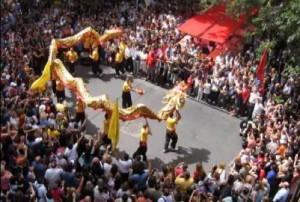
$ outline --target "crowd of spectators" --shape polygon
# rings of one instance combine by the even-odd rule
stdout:
[[[191,6],[183,1],[148,1],[144,4],[138,1],[105,1],[98,9],[90,9],[70,4],[50,4],[45,1],[29,1],[25,4],[14,1],[1,1],[1,197],[1,201],[86,201],[157,201],[161,202],[182,201],[272,201],[276,202],[297,201],[300,195],[300,163],[299,78],[283,76],[276,67],[268,67],[263,89],[259,88],[255,73],[258,64],[255,57],[256,40],[238,54],[226,53],[213,60],[203,56],[213,50],[216,45],[210,42],[197,41],[180,33],[176,27],[193,13]],[[205,171],[199,162],[194,169],[183,163],[178,165],[166,165],[158,169],[151,168],[151,162],[143,162],[139,156],[134,159],[127,153],[110,154],[110,146],[104,145],[101,139],[101,131],[93,136],[83,135],[85,128],[84,106],[79,102],[74,113],[65,105],[64,96],[56,101],[51,90],[41,93],[32,92],[29,88],[31,84],[40,74],[47,60],[49,43],[52,38],[60,38],[71,35],[90,25],[102,34],[105,29],[123,26],[127,46],[123,65],[126,70],[137,76],[146,76],[148,80],[162,86],[171,87],[179,80],[185,80],[189,88],[189,94],[197,99],[226,109],[234,115],[248,118],[241,122],[240,136],[243,140],[242,149],[230,165],[216,165],[209,171]],[[119,39],[106,43],[100,52],[102,60],[113,65],[114,61],[114,54],[117,50]],[[56,86],[57,91],[63,90],[60,86]],[[184,38],[184,44],[178,42]],[[81,47],[75,47],[80,52]]]

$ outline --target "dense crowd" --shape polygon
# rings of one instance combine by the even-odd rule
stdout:
[[[264,84],[264,88],[259,88],[255,73],[258,63],[255,58],[255,51],[259,42],[256,38],[237,54],[228,53],[218,56],[215,60],[205,57],[215,48],[216,44],[186,37],[175,28],[193,13],[190,6],[183,1],[148,1],[137,5],[135,1],[106,1],[98,8],[77,7],[73,4],[59,5],[46,4],[42,1],[33,1],[29,4],[21,4],[17,1],[1,1],[1,201],[86,201],[157,201],[161,202],[182,201],[272,201],[276,202],[297,201],[300,195],[300,123],[299,119],[300,87],[299,78],[284,76],[275,65],[267,68]],[[230,165],[216,165],[206,172],[199,162],[195,168],[190,168],[185,164],[163,166],[159,169],[152,168],[151,163],[142,161],[140,155],[132,159],[128,153],[120,153],[112,155],[102,136],[105,124],[98,134],[91,136],[84,135],[85,123],[84,104],[78,100],[75,111],[68,109],[64,96],[64,87],[58,83],[54,92],[50,89],[41,94],[29,90],[30,85],[40,75],[48,56],[48,47],[52,38],[62,38],[78,32],[87,26],[91,26],[100,33],[109,28],[122,27],[124,31],[123,41],[126,47],[120,68],[138,77],[145,76],[150,81],[165,87],[171,87],[183,79],[189,87],[188,93],[197,99],[223,108],[238,116],[247,118],[240,124],[240,135],[243,140],[242,149]],[[103,45],[99,51],[101,62],[114,66],[120,40],[114,39]],[[74,48],[80,57],[84,55],[84,47],[80,46]],[[54,93],[59,98],[55,102]],[[63,53],[60,58],[66,60]]]

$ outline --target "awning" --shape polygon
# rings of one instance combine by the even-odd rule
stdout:
[[[216,6],[208,10],[204,13],[203,14],[194,16],[186,21],[186,22],[179,26],[179,30],[192,36],[197,37],[202,34],[210,28],[215,24],[217,19],[216,17],[225,12],[225,6],[221,5],[217,6]]]
[[[242,23],[242,21],[237,21],[228,16],[225,15],[220,19],[212,26],[205,32],[200,36],[199,37],[210,41],[214,41],[214,42],[223,44],[228,38],[228,37],[241,27]]]
[[[193,17],[188,20],[180,26],[179,25],[179,30],[192,36],[197,37],[211,41],[219,43],[224,43],[228,38],[232,34],[241,27],[244,21],[244,16],[237,20],[227,15],[225,11],[226,7],[222,4],[223,5],[218,5],[208,10],[204,13]]]
[[[195,16],[186,21],[186,22],[179,27],[179,30],[192,36],[197,37],[206,31],[215,23],[215,19],[214,18],[213,19],[211,14],[206,14],[199,16]]]

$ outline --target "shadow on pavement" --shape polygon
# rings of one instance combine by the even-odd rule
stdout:
[[[100,77],[95,76],[93,72],[92,71],[91,65],[85,65],[79,64],[77,65],[76,66],[76,73],[72,76],[77,77],[79,77],[83,79],[84,83],[88,84],[90,79],[93,78],[93,79],[97,78],[105,82],[107,82],[111,80],[111,79],[115,77],[115,73],[113,69],[110,67],[104,65],[100,65],[99,68],[102,69],[103,73],[104,74]]]
[[[86,126],[85,124],[86,128],[86,134],[92,135],[92,136],[96,134],[97,134],[98,130],[99,129],[95,126],[97,125],[94,125],[88,118],[86,121]]]
[[[72,76],[77,77],[79,77],[83,79],[84,83],[88,84],[90,79],[92,78],[96,78],[96,76],[92,73],[91,66],[92,65],[76,65],[75,70],[75,74]]]
[[[163,165],[167,165],[174,166],[178,165],[180,162],[184,162],[189,165],[189,164],[193,164],[199,162],[208,162],[210,153],[212,153],[208,150],[203,148],[202,149],[196,148],[192,148],[178,147],[178,151],[175,152],[178,154],[177,158],[166,164],[165,162],[164,162],[159,158],[150,159],[152,167],[154,168],[161,169]]]
[[[101,80],[105,82],[109,81],[113,78],[115,77],[115,73],[104,73],[100,78]]]

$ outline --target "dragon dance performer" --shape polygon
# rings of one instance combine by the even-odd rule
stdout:
[[[133,155],[133,158],[136,158],[136,156],[141,155],[142,155],[143,159],[143,161],[147,161],[147,157],[146,154],[147,150],[147,146],[148,136],[152,134],[150,130],[149,125],[147,121],[147,119],[146,118],[146,122],[141,129],[140,134],[140,139],[139,146],[136,151]]]
[[[131,90],[141,95],[143,94],[143,90],[134,88],[132,87],[133,79],[131,76],[128,76],[125,81],[122,88],[122,107],[124,108],[128,108],[132,106]]]
[[[171,140],[171,147],[173,150],[176,149],[176,145],[178,140],[178,136],[176,132],[176,126],[181,118],[181,113],[180,115],[179,111],[174,108],[174,109],[169,115],[166,121],[166,136],[164,148],[164,153],[168,152],[169,148],[169,144]],[[174,111],[176,112],[176,116],[174,116]]]
[[[101,139],[102,139],[102,144],[106,146],[107,146],[111,145],[111,141],[108,136],[108,133],[110,121],[110,115],[107,113],[105,113],[105,116],[103,122],[103,127]]]
[[[75,64],[78,59],[78,55],[76,51],[75,51],[72,46],[69,50],[70,51],[65,52],[67,53],[65,54],[68,60],[69,65],[70,73],[74,73],[75,71]]]
[[[57,100],[61,102],[65,100],[65,87],[63,83],[59,80],[54,81],[56,82],[55,89],[56,87],[55,91],[56,89],[55,93],[56,91]]]
[[[100,59],[98,47],[97,45],[93,45],[91,54],[89,56],[92,60],[92,71],[95,75],[100,77],[101,75],[102,77],[102,70],[103,69],[99,68],[100,63]]]
[[[86,117],[85,114],[85,108],[86,106],[84,102],[78,98],[76,102],[76,108],[75,106],[76,112],[76,122],[81,122],[82,125],[83,123],[84,122]]]
[[[116,73],[116,76],[119,77],[121,75],[120,72],[123,74],[125,73],[124,66],[123,68],[124,59],[124,55],[122,51],[121,52],[120,48],[117,48],[114,60],[115,69]]]

